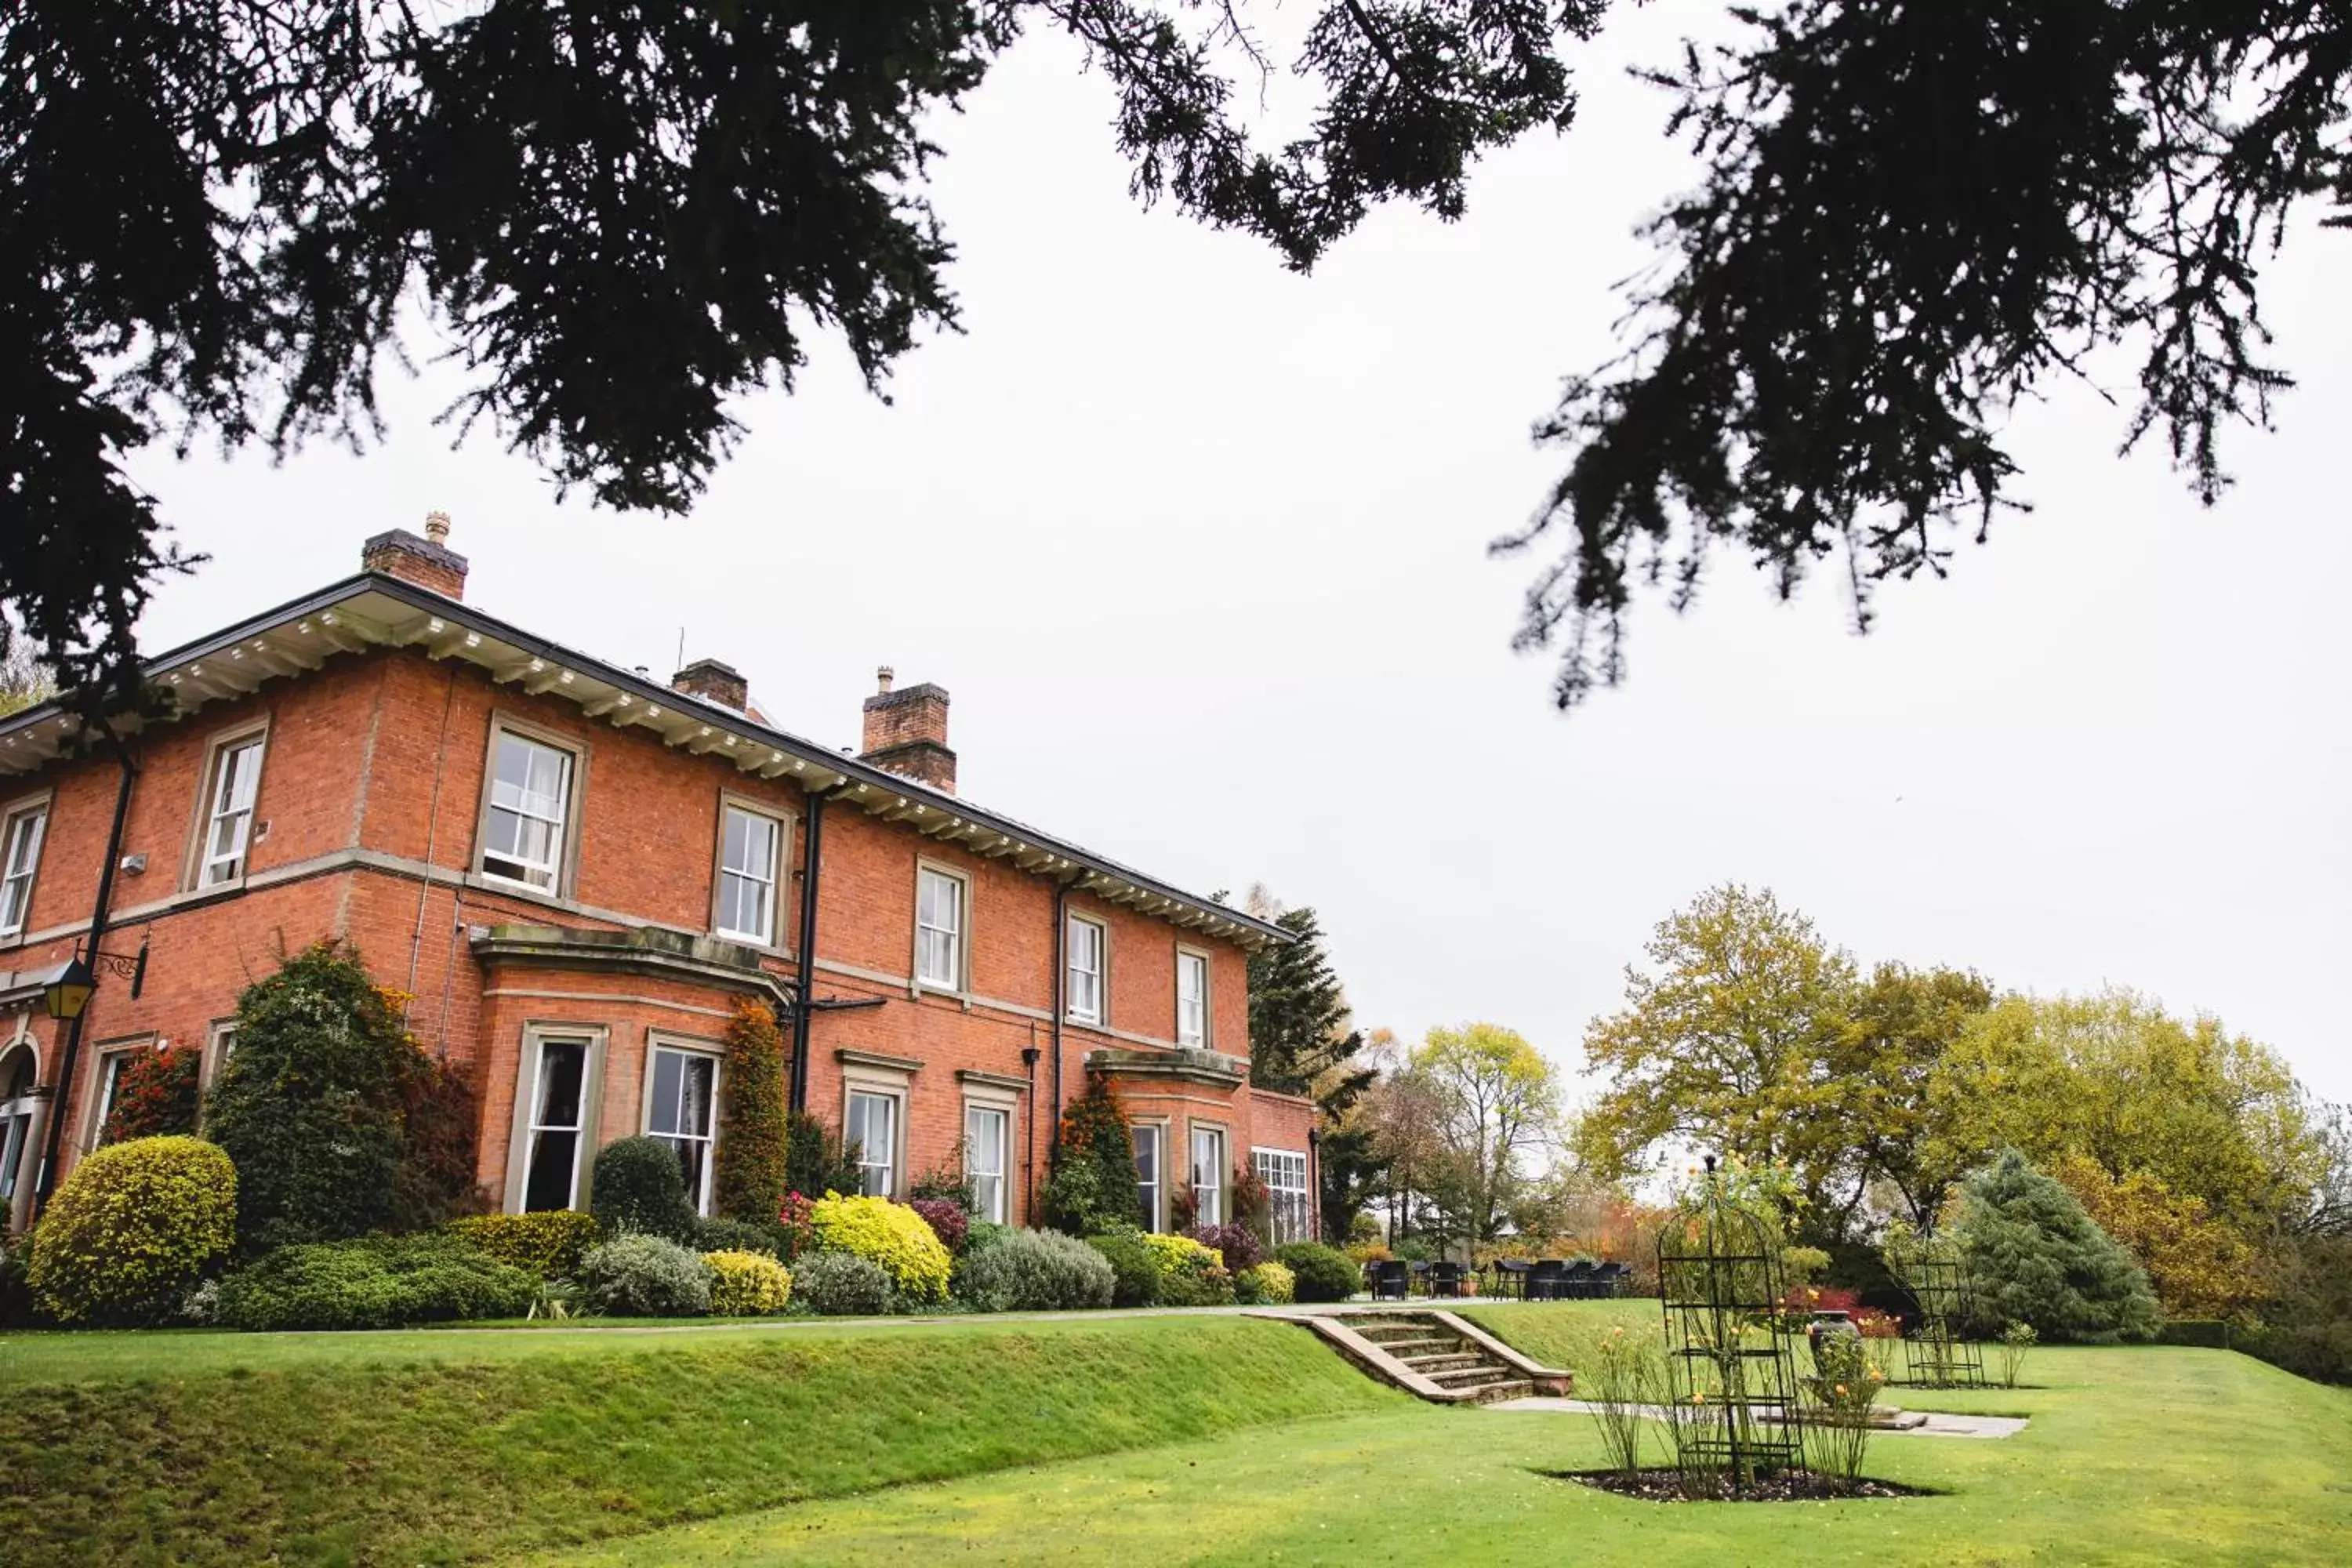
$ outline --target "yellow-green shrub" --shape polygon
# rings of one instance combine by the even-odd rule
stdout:
[[[790,1298],[792,1276],[774,1258],[762,1253],[720,1249],[701,1255],[711,1273],[710,1310],[714,1316],[764,1316],[783,1310]]]
[[[1162,1273],[1159,1294],[1160,1304],[1170,1306],[1202,1306],[1230,1304],[1235,1300],[1233,1279],[1223,1266],[1220,1253],[1190,1237],[1148,1233],[1141,1239],[1161,1264]]]
[[[1234,1280],[1238,1300],[1252,1304],[1289,1304],[1295,1300],[1295,1278],[1292,1270],[1279,1262],[1265,1261],[1241,1271]]]
[[[926,1220],[914,1209],[879,1197],[829,1195],[812,1205],[811,1221],[819,1247],[863,1257],[884,1269],[901,1296],[919,1302],[937,1302],[946,1300],[954,1259]]]
[[[193,1137],[174,1135],[141,1139],[101,1148],[84,1158],[59,1186],[34,1236],[26,1282],[42,1308],[64,1323],[141,1323],[156,1321],[229,1252],[236,1237],[236,1172],[220,1147]]]
[[[453,1221],[445,1228],[494,1260],[524,1269],[543,1279],[567,1278],[576,1273],[583,1252],[599,1239],[599,1227],[593,1215],[577,1211],[556,1210],[520,1214],[494,1214],[470,1216]]]

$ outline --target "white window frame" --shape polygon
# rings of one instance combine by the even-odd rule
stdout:
[[[712,931],[724,939],[772,950],[782,945],[778,935],[780,907],[778,890],[790,850],[792,826],[789,816],[738,796],[721,795],[713,887]],[[731,868],[727,862],[730,821],[735,815],[766,824],[772,836],[765,876],[754,868]],[[755,884],[760,889],[761,916],[766,930],[754,931],[736,928],[728,923],[730,879]]]
[[[90,1085],[90,1100],[81,1147],[85,1154],[100,1147],[105,1126],[112,1110],[121,1072],[139,1052],[158,1049],[160,1042],[152,1034],[134,1038],[104,1042],[95,1047]]]
[[[267,726],[241,731],[216,739],[210,747],[200,796],[192,888],[200,890],[238,886],[247,875],[257,819],[258,786],[267,758]],[[225,852],[217,847],[217,832],[234,820],[233,847]],[[250,754],[250,770],[230,774],[233,763]]]
[[[1176,951],[1175,990],[1175,1040],[1181,1047],[1209,1048],[1213,1037],[1213,966],[1210,953],[1198,949],[1180,945]],[[1197,1020],[1188,1028],[1185,984],[1189,966],[1196,966],[1200,983]]]
[[[37,882],[52,796],[45,794],[9,805],[0,816],[0,942],[20,937],[27,927],[33,892]]]
[[[570,895],[586,782],[588,756],[584,744],[499,715],[493,718],[485,761],[474,870],[488,884],[544,898],[562,898]],[[552,860],[542,867],[492,847],[490,835],[493,811],[530,821],[548,822],[549,817],[498,803],[499,753],[508,739],[554,752],[563,759],[563,793],[551,846]],[[490,868],[493,859],[529,870],[544,870],[548,879],[543,883]]]
[[[1227,1129],[1220,1124],[1194,1121],[1190,1124],[1188,1141],[1188,1167],[1191,1178],[1190,1188],[1193,1205],[1193,1224],[1197,1226],[1226,1224],[1231,1139]],[[1201,1140],[1212,1139],[1217,1154],[1210,1168],[1214,1172],[1214,1180],[1204,1187],[1212,1201],[1209,1212],[1203,1213],[1202,1201],[1204,1185],[1202,1179]]]
[[[200,1093],[208,1093],[234,1052],[238,1030],[237,1021],[231,1017],[213,1021],[207,1026],[203,1056],[200,1059]]]
[[[1168,1184],[1167,1160],[1170,1125],[1166,1121],[1145,1121],[1129,1123],[1130,1144],[1139,1146],[1140,1141],[1148,1135],[1154,1152],[1154,1180],[1143,1183],[1139,1169],[1138,1173],[1139,1186],[1144,1195],[1144,1218],[1146,1230],[1156,1232],[1165,1229]]]
[[[1313,1240],[1312,1189],[1307,1155],[1305,1152],[1254,1146],[1251,1152],[1253,1173],[1268,1188],[1269,1246]],[[1295,1186],[1288,1179],[1296,1176]]]
[[[577,1210],[586,1207],[587,1179],[599,1142],[604,1066],[609,1031],[605,1027],[562,1021],[526,1024],[518,1070],[516,1100],[508,1162],[508,1212],[526,1213],[537,1131],[562,1130],[551,1123],[543,1130],[537,1121],[537,1101],[546,1046],[560,1043],[584,1044],[576,1133],[566,1208]]]
[[[971,879],[963,871],[926,860],[919,860],[917,868],[912,972],[915,988],[961,995],[969,991],[971,914]],[[933,878],[955,889],[957,924],[951,928],[925,923],[923,910],[923,891]],[[946,937],[949,944],[949,975],[925,964],[925,935],[935,932]]]
[[[701,1144],[700,1176],[687,1194],[698,1215],[710,1214],[723,1068],[723,1050],[710,1042],[649,1032],[645,1057],[645,1083],[640,1098],[640,1131],[667,1142],[688,1142]],[[707,1132],[701,1133],[658,1131],[654,1128],[658,1058],[664,1054],[708,1061],[711,1067]]]
[[[858,1151],[857,1165],[861,1174],[860,1192],[865,1195],[898,1198],[903,1184],[903,1151],[906,1135],[907,1094],[902,1090],[884,1088],[868,1083],[854,1082],[845,1087],[843,1142],[848,1143],[856,1133],[856,1110],[859,1100],[872,1100],[888,1107],[890,1146],[883,1159],[875,1159],[863,1136],[856,1136]],[[869,1190],[870,1173],[877,1168],[882,1173],[879,1190]]]
[[[1106,921],[1073,911],[1068,917],[1065,941],[1066,961],[1065,981],[1067,1021],[1100,1027],[1108,1025],[1108,979],[1109,931]],[[1091,933],[1094,946],[1092,971],[1080,968],[1078,933],[1082,931]],[[1082,1005],[1078,983],[1082,976],[1091,981],[1091,1000]]]
[[[1014,1116],[1011,1104],[967,1099],[964,1103],[962,1144],[964,1174],[975,1198],[976,1218],[1000,1225],[1010,1224],[1011,1173]],[[1000,1130],[997,1151],[997,1167],[992,1173],[975,1165],[975,1121],[993,1119]],[[993,1181],[992,1194],[983,1184]]]

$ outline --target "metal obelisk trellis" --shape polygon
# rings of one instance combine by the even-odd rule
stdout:
[[[1906,1344],[1906,1384],[1940,1388],[1983,1386],[1986,1381],[1980,1345],[1964,1336],[1975,1315],[1973,1279],[1958,1248],[1939,1237],[1922,1237],[1898,1247],[1890,1247],[1887,1256],[1893,1271],[1917,1304],[1916,1323]]]
[[[1759,1218],[1722,1203],[1720,1182],[1709,1160],[1704,1205],[1661,1229],[1658,1250],[1675,1443],[1686,1492],[1716,1494],[1746,1490],[1763,1476],[1801,1468],[1803,1458],[1796,1365],[1783,1326],[1782,1275],[1778,1242]]]

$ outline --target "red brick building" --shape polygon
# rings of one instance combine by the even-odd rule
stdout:
[[[174,718],[130,730],[121,760],[54,704],[0,719],[0,1194],[12,1229],[26,1222],[54,1133],[57,1176],[99,1139],[121,1062],[167,1042],[202,1042],[207,1076],[233,1046],[235,997],[286,952],[324,936],[354,942],[382,984],[411,994],[410,1026],[425,1048],[470,1068],[482,1095],[478,1180],[502,1208],[584,1205],[592,1154],[603,1142],[651,1131],[672,1140],[697,1190],[706,1194],[721,1031],[740,997],[771,1002],[793,1042],[792,1098],[862,1143],[870,1190],[903,1195],[915,1174],[963,1160],[996,1217],[1024,1222],[1064,1103],[1103,1072],[1130,1110],[1153,1224],[1187,1186],[1204,1215],[1223,1213],[1237,1167],[1268,1178],[1285,1239],[1315,1225],[1309,1104],[1248,1086],[1247,954],[1278,930],[959,798],[944,690],[879,682],[856,757],[773,729],[732,668],[705,658],[665,686],[506,625],[462,602],[467,569],[436,515],[424,538],[397,530],[366,542],[362,574],[151,661],[149,679],[177,699]],[[122,818],[100,951],[145,957],[142,978],[103,973],[68,1064],[69,1027],[47,1016],[42,991],[89,938],[118,809]]]

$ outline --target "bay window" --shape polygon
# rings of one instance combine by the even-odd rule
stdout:
[[[1142,1226],[1148,1231],[1160,1231],[1164,1226],[1163,1182],[1165,1126],[1156,1123],[1136,1123],[1130,1129],[1140,1203]]]
[[[524,1165],[520,1184],[520,1209],[525,1212],[561,1210],[576,1206],[581,1164],[587,1130],[588,1090],[594,1040],[585,1036],[547,1035],[530,1042],[527,1119],[523,1130]]]
[[[707,1052],[655,1045],[649,1052],[648,1084],[645,1118],[645,1132],[667,1143],[677,1152],[688,1198],[699,1215],[709,1213],[719,1058]]]
[[[1193,1207],[1193,1221],[1196,1226],[1214,1226],[1225,1223],[1224,1188],[1223,1176],[1226,1168],[1225,1134],[1222,1130],[1195,1124],[1191,1132],[1191,1181]]]

